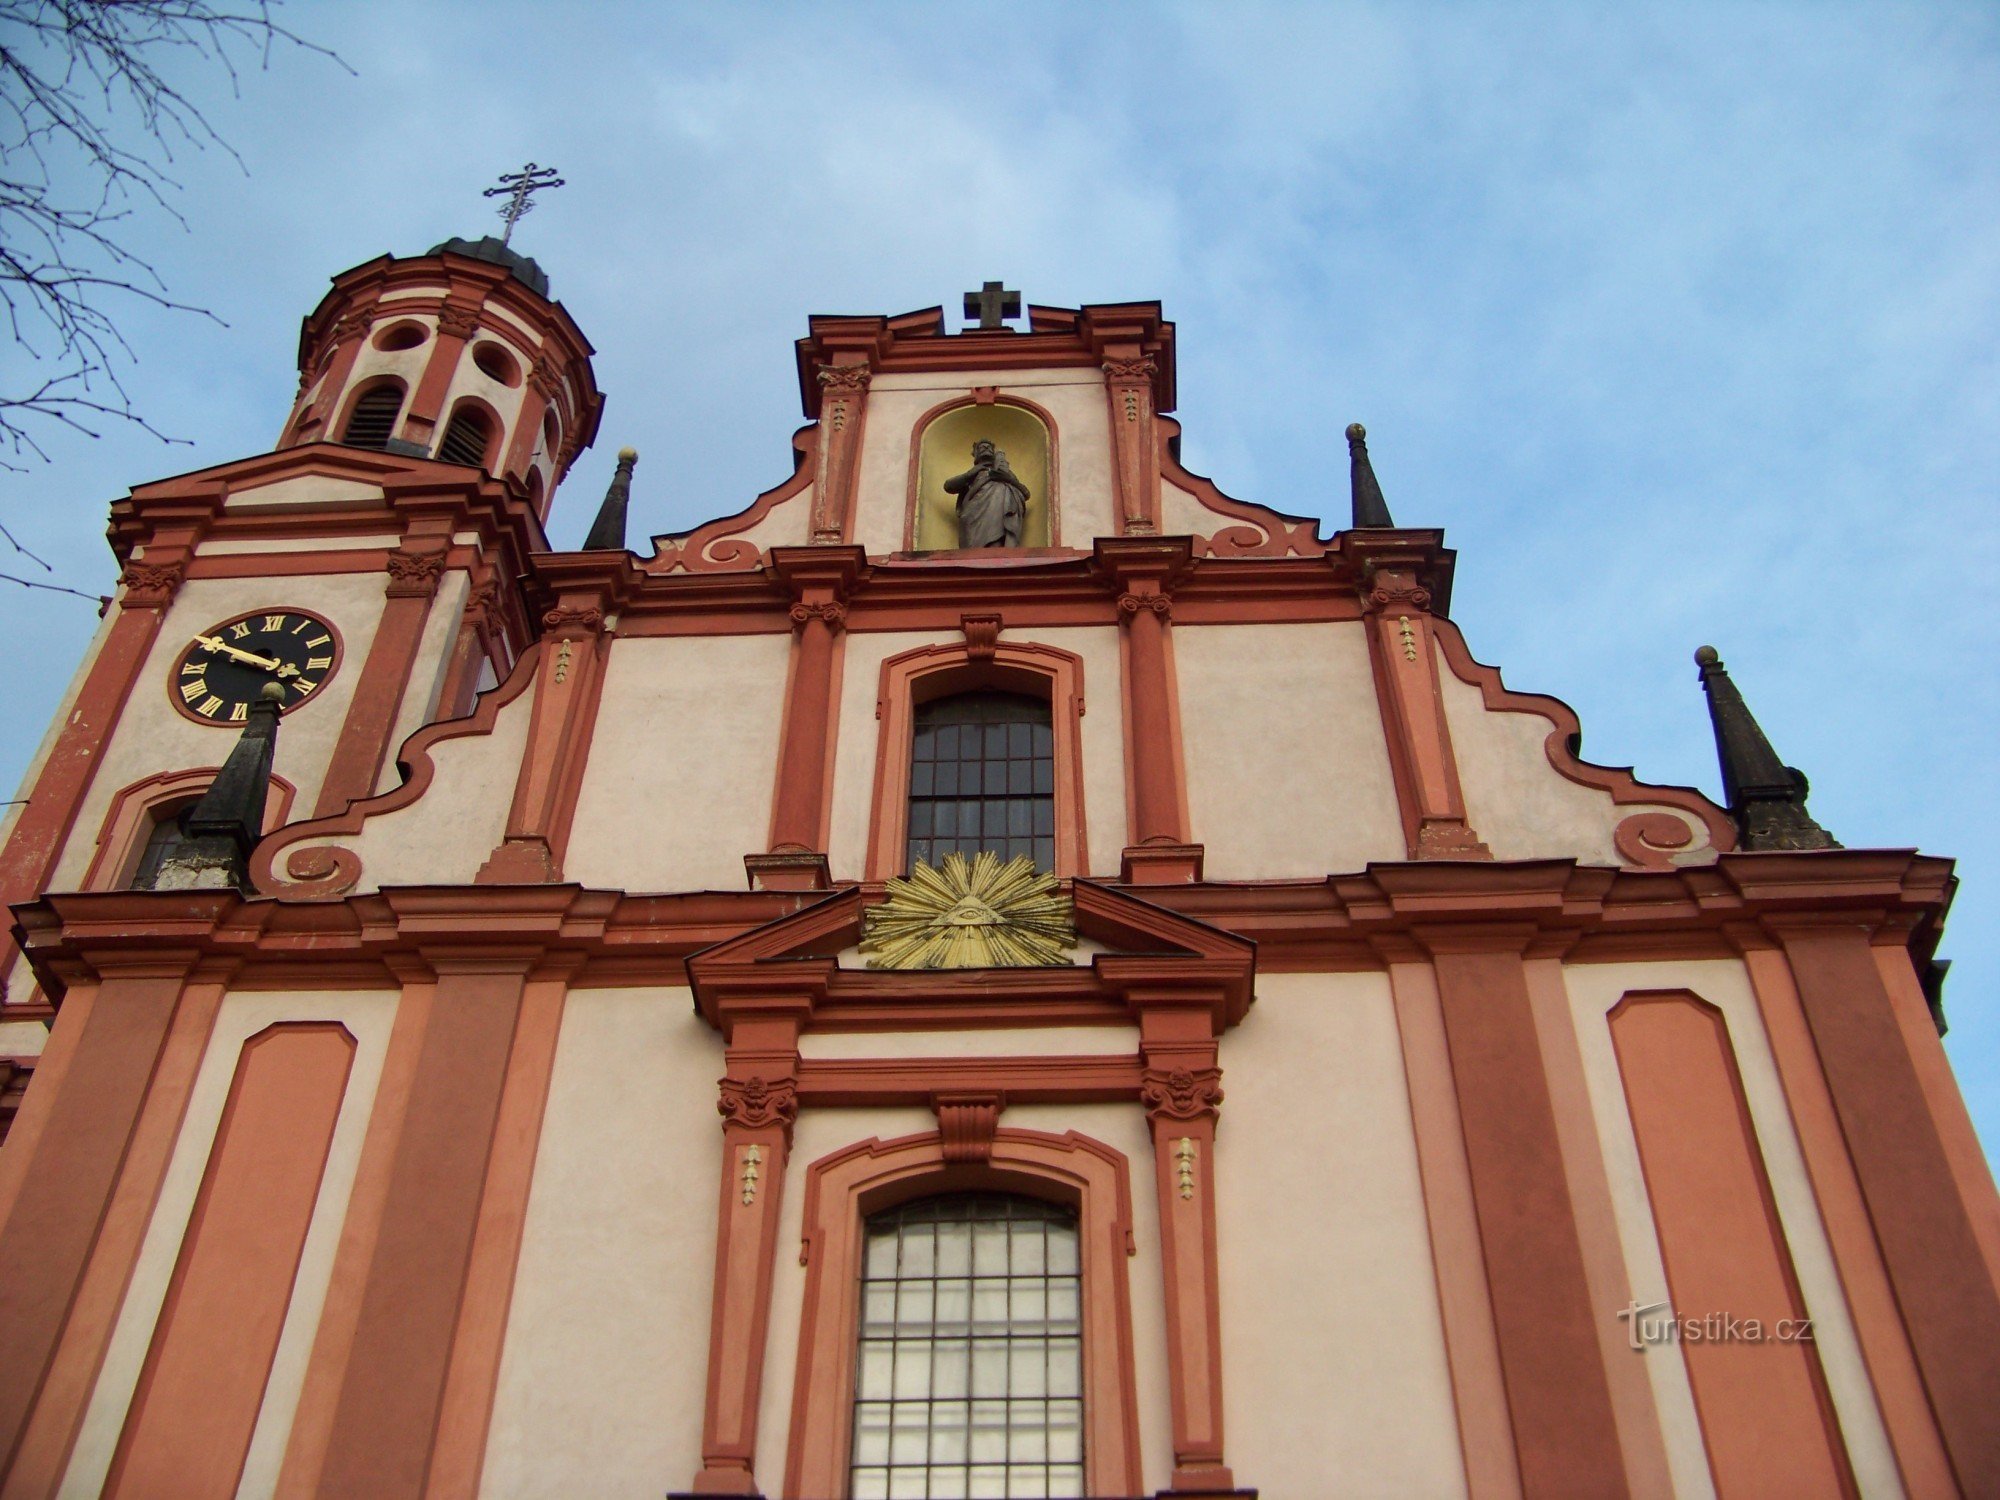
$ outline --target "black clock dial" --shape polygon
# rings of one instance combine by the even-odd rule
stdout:
[[[267,684],[276,682],[284,689],[283,710],[295,709],[320,691],[338,667],[340,652],[337,635],[324,620],[299,610],[275,609],[252,612],[195,635],[178,656],[169,686],[170,697],[184,714],[200,722],[222,725],[246,723],[249,709]]]

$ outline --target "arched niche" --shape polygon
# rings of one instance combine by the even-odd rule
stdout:
[[[911,504],[906,543],[911,551],[949,550],[958,548],[956,497],[944,491],[944,481],[971,468],[973,444],[984,437],[1006,454],[1011,468],[1029,489],[1022,539],[1023,547],[1046,547],[1056,544],[1055,433],[1045,414],[1023,402],[1002,398],[982,403],[968,397],[929,412],[920,423],[915,447]]]

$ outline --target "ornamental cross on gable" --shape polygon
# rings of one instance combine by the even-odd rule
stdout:
[[[979,292],[969,292],[964,295],[964,315],[969,320],[977,318],[977,328],[997,331],[1005,326],[1005,320],[1019,317],[1021,313],[1021,297],[1017,290],[1005,289],[1001,281],[986,281]]]
[[[503,197],[507,200],[497,211],[504,224],[502,244],[507,245],[517,222],[533,209],[532,195],[540,190],[558,188],[565,185],[554,168],[543,168],[530,161],[520,172],[500,174],[498,181],[499,185],[482,191],[485,197]]]

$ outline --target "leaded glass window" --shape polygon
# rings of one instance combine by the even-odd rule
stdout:
[[[907,854],[908,861],[940,865],[947,853],[992,850],[1005,860],[1026,854],[1045,872],[1054,869],[1054,759],[1050,709],[1046,701],[1001,692],[976,692],[940,699],[919,706],[914,717]]]
[[[1080,1268],[1076,1215],[1065,1208],[1033,1199],[997,1194],[954,1194],[913,1202],[870,1217],[866,1227],[855,1387],[850,1494],[858,1500],[892,1497],[1077,1497],[1084,1493]]]

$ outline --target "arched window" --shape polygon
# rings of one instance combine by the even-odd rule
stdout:
[[[149,890],[153,888],[162,865],[179,853],[188,841],[186,817],[196,804],[191,800],[155,810],[153,826],[142,849],[130,882],[130,889]]]
[[[1081,1496],[1084,1486],[1082,1287],[1077,1218],[1071,1209],[1032,1198],[997,1193],[956,1193],[903,1204],[867,1219],[861,1271],[849,1492],[856,1500],[903,1495]]]
[[[403,388],[399,383],[391,382],[373,387],[361,394],[354,404],[341,440],[346,445],[385,451],[402,406],[404,394]]]
[[[486,415],[476,406],[462,405],[452,414],[435,456],[442,462],[483,468],[489,439],[490,425]]]
[[[1004,860],[1027,854],[1043,872],[1055,868],[1054,753],[1049,702],[1006,692],[978,691],[937,699],[916,707],[913,726],[907,842],[907,862],[940,865],[947,854],[992,850]]]

